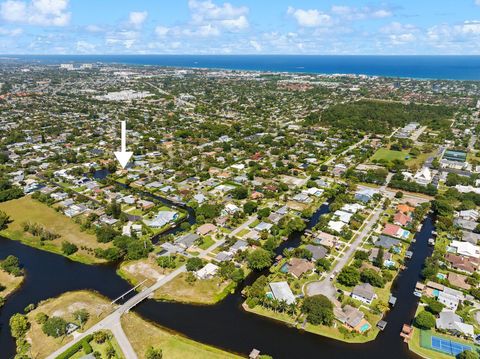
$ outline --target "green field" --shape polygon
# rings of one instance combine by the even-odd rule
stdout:
[[[381,148],[371,157],[370,161],[385,161],[390,162],[394,160],[406,160],[406,158],[408,154],[405,152],[403,152],[391,150],[385,148]]]
[[[3,211],[9,215],[12,221],[6,230],[0,232],[3,236],[11,239],[20,241],[30,246],[55,253],[64,255],[61,249],[63,240],[76,244],[79,250],[74,254],[68,257],[74,260],[85,263],[101,263],[105,261],[95,257],[91,251],[81,248],[107,248],[111,245],[98,243],[95,236],[86,232],[82,232],[79,225],[69,218],[44,204],[37,201],[28,196],[18,199],[0,203],[0,211]],[[60,235],[59,238],[49,241],[42,241],[38,238],[24,232],[22,226],[24,222],[36,223],[41,225],[45,228]]]
[[[122,326],[135,351],[138,353],[139,357],[144,358],[144,354],[149,346],[153,346],[162,349],[164,358],[173,359],[236,359],[241,357],[207,345],[202,344],[176,334],[154,324],[141,319],[138,315],[130,312],[121,317],[121,322]]]

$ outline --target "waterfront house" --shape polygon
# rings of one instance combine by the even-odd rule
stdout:
[[[351,293],[351,297],[354,299],[359,300],[366,304],[370,305],[377,296],[376,295],[373,289],[373,286],[368,283],[363,283],[355,286]]]
[[[316,260],[324,258],[327,256],[328,252],[326,248],[322,246],[318,246],[309,244],[309,245],[304,246],[306,247],[304,248],[312,253],[312,260],[314,261],[318,261]]]
[[[399,213],[396,213],[393,219],[394,224],[401,226],[406,226],[411,223],[412,219],[411,217],[401,212],[397,212]]]
[[[153,228],[160,228],[178,219],[178,213],[174,211],[160,211],[154,219],[150,221],[146,220],[145,223],[149,226]]]
[[[274,298],[275,299],[279,301],[283,301],[288,304],[292,304],[296,301],[295,297],[288,284],[286,281],[282,281],[284,282],[273,282],[269,284],[272,293]]]
[[[301,258],[291,258],[287,265],[287,272],[292,275],[296,278],[298,279],[299,278],[304,274],[314,269],[315,265],[311,262],[305,259]]]
[[[445,330],[454,335],[462,335],[467,336],[473,338],[474,336],[474,329],[472,325],[464,323],[462,318],[453,311],[444,309],[440,314],[439,312],[439,317],[436,321],[436,328],[441,330]]]
[[[219,267],[216,265],[212,263],[207,263],[204,267],[199,270],[195,272],[195,276],[199,279],[203,280],[212,278],[218,271]]]

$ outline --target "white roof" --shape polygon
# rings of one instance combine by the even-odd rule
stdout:
[[[346,224],[346,223],[339,221],[329,221],[328,226],[331,230],[338,232],[341,232],[343,228]]]
[[[350,220],[353,215],[352,213],[341,211],[343,210],[338,210],[336,211],[335,211],[334,215],[339,217],[340,221],[344,222],[345,223],[349,223]]]
[[[287,282],[283,281],[285,282],[274,282],[270,283],[270,287],[275,298],[276,299],[280,301],[284,301],[288,304],[292,304],[296,302],[295,297],[289,286]]]
[[[480,248],[476,245],[473,244],[469,242],[463,242],[455,240],[454,239],[450,245],[450,247],[457,248],[457,254],[475,258],[480,258]]]
[[[204,278],[211,275],[215,275],[219,268],[218,266],[212,263],[207,263],[205,266],[196,272],[196,275],[201,278]]]
[[[423,167],[420,171],[415,174],[414,178],[417,179],[421,179],[425,180],[430,181],[432,180],[432,176],[431,171],[428,167]]]

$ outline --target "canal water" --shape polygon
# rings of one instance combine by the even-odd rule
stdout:
[[[413,317],[418,299],[412,294],[424,261],[432,252],[427,243],[434,229],[432,217],[428,217],[416,237],[416,242],[412,244],[413,256],[407,263],[407,269],[400,274],[394,285],[393,294],[398,298],[397,305],[387,316],[388,325],[384,332],[380,333],[375,341],[365,344],[347,344],[291,328],[281,323],[245,312],[241,309],[242,298],[240,293],[245,284],[240,286],[235,293],[216,305],[210,306],[199,306],[146,300],[133,309],[146,319],[183,334],[195,340],[241,354],[248,354],[253,347],[271,355],[276,359],[321,357],[367,359],[383,358],[387,356],[391,359],[404,358],[416,358],[402,341],[399,335],[402,325],[410,322]],[[38,250],[4,238],[0,238],[0,259],[12,254],[18,257],[28,273],[24,284],[6,303],[0,311],[0,358],[13,358],[15,350],[15,343],[9,332],[8,321],[13,314],[20,312],[29,304],[60,295],[63,292],[82,289],[94,290],[112,299],[128,290],[131,286],[116,275],[114,265],[90,266],[74,262],[60,256]],[[301,233],[295,233],[277,249],[279,253],[286,247],[295,247],[301,242]],[[314,214],[307,228],[314,227],[321,215],[328,211],[328,206],[324,205]],[[255,274],[246,280],[247,285],[259,274]]]

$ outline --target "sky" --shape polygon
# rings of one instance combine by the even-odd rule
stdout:
[[[399,0],[385,1],[319,0],[180,0],[0,0],[0,54],[307,54],[404,55],[411,54],[434,55],[444,54],[467,55],[480,55],[480,0]]]

